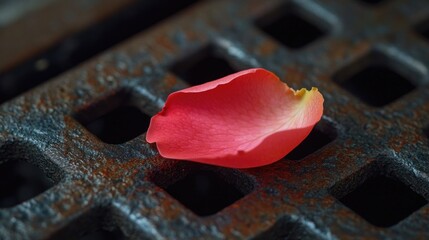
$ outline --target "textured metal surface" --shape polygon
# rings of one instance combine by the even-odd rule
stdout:
[[[429,40],[428,35],[429,3],[423,0],[347,1],[321,0],[285,1],[276,0],[266,1],[251,0],[247,1],[199,1],[180,13],[50,81],[0,106],[0,162],[24,160],[38,166],[54,183],[51,187],[34,197],[12,207],[5,207],[0,210],[0,239],[18,239],[75,238],[104,228],[109,237],[140,239],[366,239],[427,239],[429,235],[429,190],[429,142],[428,138],[429,114]],[[169,93],[187,86],[186,79],[193,83],[204,78],[205,72],[226,72],[250,67],[263,67],[273,71],[293,87],[318,87],[325,97],[325,116],[307,142],[291,155],[270,166],[246,170],[225,169],[186,162],[161,159],[154,146],[146,144],[143,125],[160,109]],[[285,11],[290,15],[286,19],[295,21],[300,30],[287,29],[277,30],[273,27]],[[285,32],[292,35],[308,31],[307,35],[294,40],[282,40],[275,32]],[[20,184],[8,178],[1,178],[6,186]],[[370,205],[381,201],[381,207]],[[16,175],[11,169],[5,172]]]

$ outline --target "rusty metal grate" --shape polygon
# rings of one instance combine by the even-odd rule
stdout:
[[[429,3],[424,0],[347,0],[191,1],[117,1],[46,1],[43,6],[0,28],[0,187],[0,239],[290,239],[399,238],[404,239],[429,238],[429,191]],[[273,71],[294,88],[317,86],[325,95],[325,115],[307,140],[281,161],[267,167],[245,170],[227,169],[187,162],[161,159],[154,147],[144,141],[149,118],[160,110],[168,94],[176,90],[249,67],[263,67]]]

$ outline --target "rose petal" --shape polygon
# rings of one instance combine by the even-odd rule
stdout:
[[[149,143],[155,142],[161,156],[172,159],[187,160],[226,167],[247,168],[267,165],[280,159],[289,153],[307,137],[316,123],[320,120],[323,113],[323,98],[316,88],[309,90],[303,89],[295,91],[279,80],[277,76],[264,69],[249,69],[225,77],[220,79],[173,93],[169,96],[162,111],[152,118],[146,137]]]

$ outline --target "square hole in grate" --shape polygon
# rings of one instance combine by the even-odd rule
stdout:
[[[323,120],[317,124],[305,140],[297,147],[284,158],[294,160],[299,160],[304,158],[309,155],[317,151],[330,143],[335,139],[337,135],[334,127],[330,124]]]
[[[242,198],[253,190],[254,186],[254,182],[250,178],[240,171],[232,169],[226,169],[218,167],[201,166],[201,164],[191,163],[184,163],[177,166],[169,170],[157,175],[153,178],[154,182],[182,204],[199,216],[207,216],[215,214],[225,208]]]
[[[256,236],[253,240],[263,240],[270,239],[279,240],[284,239],[282,240],[290,239],[288,240],[309,239],[321,239],[318,235],[312,231],[311,227],[305,226],[308,224],[302,223],[306,220],[297,219],[287,216],[279,218],[274,225],[267,230]]]
[[[429,41],[429,18],[427,19],[416,26],[415,29],[418,33],[428,41]]]
[[[376,5],[386,1],[387,0],[357,0],[366,4],[372,5]]]
[[[332,194],[342,203],[373,225],[381,227],[390,227],[398,223],[425,205],[428,201],[409,187],[394,177],[383,174],[387,166],[374,168],[368,173],[362,173],[367,176],[352,177],[335,186]],[[337,190],[343,188],[347,188],[347,185],[356,185],[350,192],[348,189]],[[345,187],[340,185],[346,185]]]
[[[130,239],[125,236],[123,231],[118,227],[116,217],[111,209],[103,207],[94,207],[85,212],[74,217],[73,220],[59,229],[50,236],[49,235],[49,239],[69,239],[92,240],[115,240]]]
[[[120,92],[99,101],[87,108],[77,112],[74,116],[85,128],[105,143],[114,144],[122,144],[135,138],[146,131],[150,122],[150,116],[144,113],[138,108],[132,105],[131,94],[125,91],[120,91]]]
[[[228,60],[224,58],[219,50],[215,46],[210,45],[200,50],[195,53],[190,55],[174,64],[169,69],[176,75],[187,82],[191,85],[197,85],[223,77],[234,73],[241,69],[236,69]]]
[[[88,233],[80,238],[78,239],[83,240],[123,240],[127,239],[122,232],[117,227],[115,230],[111,231],[106,230],[102,229]]]
[[[2,147],[0,150],[1,154],[0,159],[0,208],[7,208],[15,206],[32,198],[51,188],[62,176],[62,172],[58,169],[56,165],[43,157],[40,152],[34,149],[15,145],[8,145]],[[54,175],[48,175],[45,173],[53,173]]]
[[[404,95],[414,90],[416,87],[410,74],[411,69],[407,69],[404,64],[394,62],[393,60],[381,53],[377,52],[372,52],[370,54],[354,63],[353,63],[341,70],[333,77],[334,81],[367,104],[376,107],[382,107],[398,99]]]
[[[6,208],[14,206],[30,199],[50,188],[52,184],[45,176],[42,170],[32,164],[22,160],[11,160],[0,165],[0,188],[2,189],[0,192],[0,208]]]
[[[256,21],[257,26],[266,33],[287,47],[293,49],[297,49],[302,48],[322,37],[326,34],[326,31],[320,26],[318,21],[311,21],[301,9],[293,4],[286,4],[286,6],[281,7],[273,12],[271,12],[267,15]]]

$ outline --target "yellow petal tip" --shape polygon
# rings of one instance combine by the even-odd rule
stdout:
[[[310,91],[305,88],[301,88],[300,90],[295,90],[291,89],[293,90],[295,96],[299,97],[303,97],[306,93],[311,92],[318,91],[318,88],[314,87],[312,87]]]

